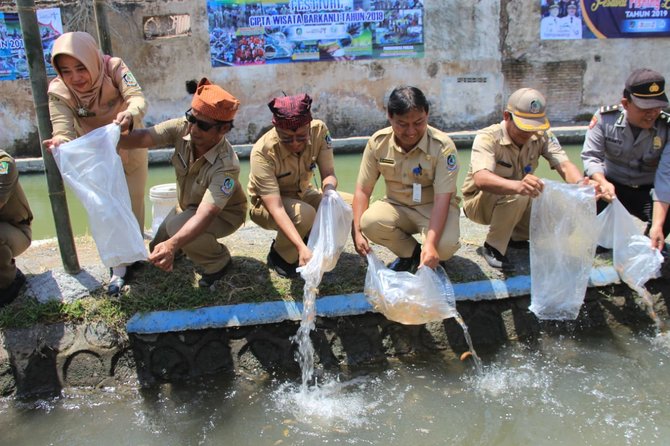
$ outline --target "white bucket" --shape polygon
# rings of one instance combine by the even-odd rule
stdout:
[[[150,188],[149,197],[152,204],[152,223],[151,230],[153,235],[155,235],[159,227],[165,218],[177,203],[177,189],[175,183],[171,183],[167,184],[157,185]]]

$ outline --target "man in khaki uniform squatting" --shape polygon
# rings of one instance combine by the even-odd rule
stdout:
[[[274,127],[266,133],[254,144],[250,158],[250,172],[248,190],[251,202],[250,218],[262,228],[277,231],[277,236],[271,245],[267,260],[268,266],[272,268],[282,277],[296,277],[296,268],[306,264],[313,254],[304,242],[312,227],[323,193],[329,189],[336,190],[337,184],[334,167],[334,160],[330,134],[324,122],[312,118],[311,111],[312,99],[306,94],[274,98],[268,105],[273,115],[272,122]],[[321,191],[312,184],[317,166],[321,177]],[[344,201],[351,202],[351,195],[342,193]]]
[[[519,247],[528,245],[531,198],[539,196],[543,189],[543,182],[532,173],[537,169],[540,156],[544,157],[566,182],[575,183],[585,180],[576,166],[570,161],[554,135],[548,130],[550,125],[546,115],[546,100],[539,91],[523,87],[512,94],[503,113],[503,121],[479,131],[473,143],[470,168],[462,188],[464,199],[464,212],[469,219],[479,224],[490,225],[486,240],[481,252],[490,266],[512,272],[515,268],[506,256],[508,244],[518,242]]]
[[[395,88],[388,98],[387,116],[391,126],[378,131],[371,136],[365,149],[358,176],[353,205],[353,235],[356,251],[363,256],[370,251],[368,239],[389,249],[399,257],[388,266],[395,271],[415,271],[418,266],[423,265],[435,268],[440,261],[448,260],[459,249],[459,214],[456,181],[459,167],[454,142],[444,133],[428,125],[429,104],[422,91],[415,87],[406,86]],[[374,186],[380,175],[384,177],[386,188],[386,197],[369,205]],[[412,235],[417,233],[422,234],[423,248]]]
[[[33,218],[27,199],[18,180],[18,171],[14,160],[5,150],[0,150],[0,307],[11,303],[17,296],[26,279],[22,272],[15,266],[15,257],[24,252],[31,245],[31,222]]]
[[[172,270],[175,254],[181,249],[190,259],[204,270],[198,286],[207,288],[223,276],[232,263],[229,250],[216,239],[230,235],[244,223],[246,216],[246,197],[239,183],[239,159],[225,136],[233,128],[233,121],[240,102],[225,90],[203,78],[198,85],[189,110],[185,112],[185,117],[169,120],[147,129],[134,130],[127,136],[121,137],[121,148],[128,148],[174,145],[175,151],[172,160],[177,179],[178,206],[171,211],[162,223],[150,245],[151,253],[148,260],[163,270]]]

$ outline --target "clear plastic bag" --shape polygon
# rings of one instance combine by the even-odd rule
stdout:
[[[336,191],[328,190],[324,194],[319,206],[307,245],[312,251],[313,255],[310,261],[305,265],[297,269],[307,284],[314,287],[318,286],[324,273],[334,269],[350,235],[353,216],[351,207],[341,197]]]
[[[572,320],[578,316],[585,295],[592,266],[599,230],[597,225],[595,191],[593,187],[561,183],[543,179],[544,187],[542,194],[532,202],[530,225],[531,304],[529,308],[539,319]]]
[[[434,270],[428,267],[420,267],[415,275],[408,272],[397,272],[386,267],[372,252],[367,255],[368,269],[365,281],[365,295],[372,306],[390,320],[409,325],[423,324],[458,316],[455,305],[455,297],[453,288],[444,269],[440,265]]]
[[[644,286],[648,280],[659,277],[663,258],[659,251],[652,248],[650,239],[642,234],[634,218],[618,200],[613,200],[598,217],[599,227],[602,229],[597,243],[601,246],[613,249],[613,261],[615,269],[623,281],[634,290],[642,295],[646,292]]]
[[[121,160],[116,151],[116,147],[120,136],[120,127],[115,124],[109,124],[61,146],[53,151],[55,161],[66,183],[73,191],[83,205],[88,215],[90,229],[103,264],[108,267],[131,263],[148,258],[146,248],[136,220],[131,210],[130,200]]]

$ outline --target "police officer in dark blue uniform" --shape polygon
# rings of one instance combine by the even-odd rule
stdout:
[[[669,150],[670,115],[662,110],[669,105],[665,90],[665,78],[659,73],[646,67],[632,72],[626,81],[621,104],[601,107],[593,117],[589,126],[581,155],[586,175],[600,184],[603,199],[610,202],[615,196],[631,214],[651,224],[653,205],[652,193],[654,186],[655,176],[663,150]],[[668,234],[670,227],[670,218],[664,221],[664,234]],[[601,200],[599,204],[599,211],[606,206]]]

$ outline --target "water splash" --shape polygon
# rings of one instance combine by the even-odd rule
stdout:
[[[478,374],[482,374],[482,363],[475,350],[472,341],[468,328],[463,319],[457,311],[454,317],[458,324],[462,327],[465,339],[468,345],[471,356],[475,365],[476,370]]]
[[[304,288],[303,301],[303,311],[300,326],[296,334],[291,339],[298,344],[297,359],[301,367],[302,385],[301,391],[306,391],[313,377],[314,371],[314,348],[310,337],[310,333],[315,327],[316,306],[315,303],[318,289],[309,282],[311,281],[306,281]]]

